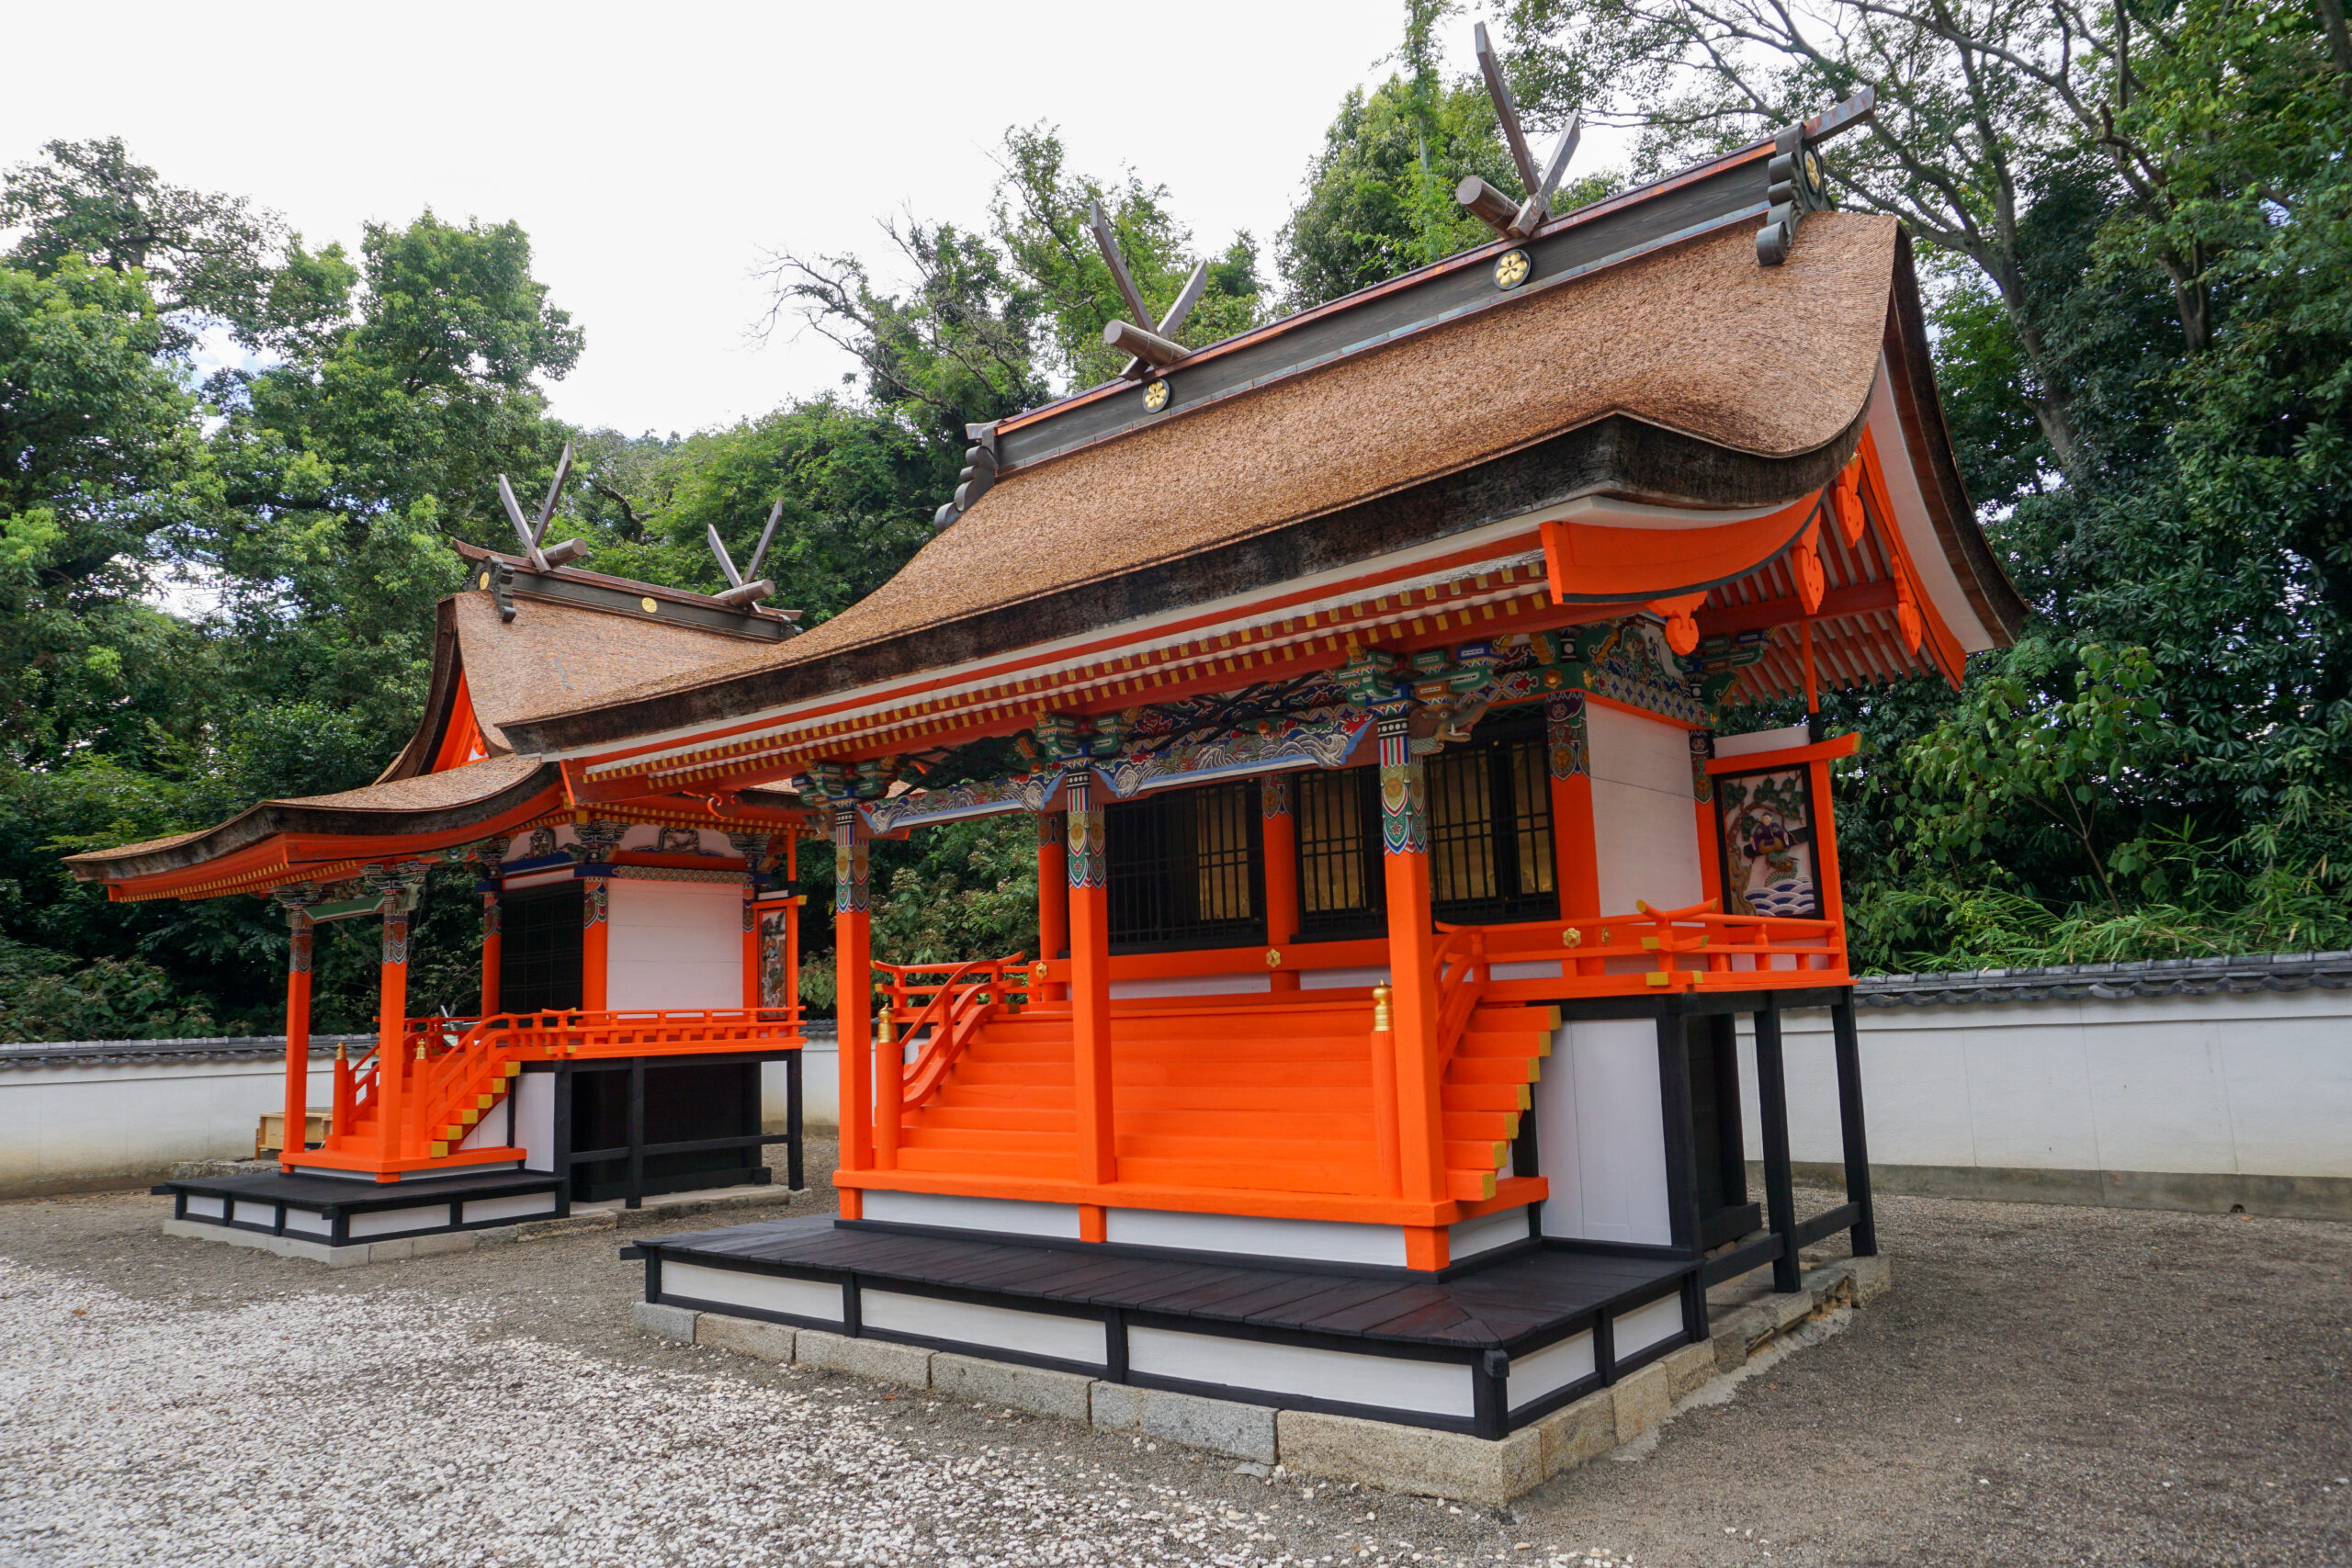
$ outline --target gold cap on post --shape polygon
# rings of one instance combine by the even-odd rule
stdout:
[[[891,1008],[887,1003],[880,1010],[877,1025],[877,1043],[888,1044],[895,1043],[894,1025]]]
[[[1375,1032],[1386,1032],[1392,1030],[1393,1022],[1391,1000],[1392,993],[1389,986],[1382,985],[1374,987],[1373,994],[1374,1005],[1374,1016],[1373,1028]]]

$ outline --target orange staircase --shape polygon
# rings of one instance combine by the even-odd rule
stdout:
[[[1112,1012],[1114,1128],[1123,1183],[1370,1196],[1383,1190],[1374,1124],[1374,1000],[1368,989],[1115,1001]],[[1074,1179],[1072,1020],[1067,1004],[1044,1003],[988,1015],[920,1103],[907,1107],[897,1156],[899,1169],[946,1176]],[[1549,1008],[1477,1005],[1447,1066],[1441,1089],[1449,1196],[1473,1201],[1495,1196],[1557,1017]]]

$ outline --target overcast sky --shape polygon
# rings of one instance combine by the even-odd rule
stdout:
[[[752,270],[768,250],[883,253],[876,220],[906,208],[928,220],[979,220],[996,174],[989,153],[1006,126],[1045,119],[1061,126],[1075,168],[1111,175],[1124,164],[1170,187],[1175,210],[1206,246],[1245,227],[1271,245],[1344,91],[1388,73],[1404,7],[1385,0],[1199,0],[1177,6],[1087,4],[535,6],[225,4],[130,5],[19,6],[8,22],[9,86],[0,96],[0,164],[25,161],[46,141],[117,134],[171,183],[245,195],[285,214],[311,244],[356,241],[363,221],[403,222],[428,206],[446,219],[517,220],[533,238],[537,273],[588,334],[580,367],[551,389],[556,412],[582,424],[679,433],[759,412],[839,380],[844,360],[813,337],[752,349],[744,338],[764,299]],[[1467,62],[1470,17],[1449,22],[1451,53]]]

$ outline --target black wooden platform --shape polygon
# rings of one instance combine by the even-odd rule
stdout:
[[[825,1215],[649,1238],[621,1252],[646,1261],[648,1301],[1085,1371],[1112,1380],[1293,1408],[1326,1409],[1500,1436],[1705,1334],[1701,1261],[1533,1247],[1447,1276],[1293,1268],[1267,1260],[1206,1261],[1003,1239],[889,1234],[838,1225]],[[1469,1371],[1476,1405],[1455,1416],[1258,1384],[1149,1373],[1134,1368],[1128,1341],[1143,1328],[1408,1363],[1453,1362]],[[966,1338],[876,1325],[865,1297],[876,1292],[1101,1324],[1105,1349],[1100,1360],[1022,1352]],[[1510,1382],[1512,1362],[1590,1334],[1590,1371],[1521,1397]],[[1611,1337],[1619,1318],[1647,1306],[1646,1324],[1668,1317],[1668,1337],[1618,1357]],[[778,1282],[768,1286],[709,1275],[710,1269]]]
[[[510,1170],[380,1183],[363,1179],[284,1173],[174,1179],[153,1186],[151,1192],[174,1198],[174,1218],[243,1231],[281,1235],[331,1247],[512,1224],[525,1218],[560,1217],[570,1210],[562,1179],[550,1173]],[[373,1228],[362,1218],[360,1236],[352,1235],[353,1220],[368,1215],[398,1216],[391,1228]],[[527,1201],[543,1195],[543,1206]]]

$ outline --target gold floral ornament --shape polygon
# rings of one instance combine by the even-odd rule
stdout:
[[[1166,378],[1155,378],[1145,387],[1143,394],[1143,405],[1147,412],[1155,413],[1162,412],[1169,406],[1171,397],[1171,391]]]
[[[1562,931],[1562,942],[1564,947],[1572,948],[1580,946],[1583,941],[1580,930],[1575,927],[1568,927]]]
[[[1496,259],[1493,270],[1494,282],[1498,288],[1508,290],[1518,288],[1527,280],[1532,272],[1532,261],[1525,250],[1514,248]]]
[[[650,596],[642,596],[640,600],[640,606],[644,613],[650,615],[657,613],[658,606],[655,600]]]
[[[1265,963],[1269,968],[1278,968],[1282,964],[1283,956],[1279,949],[1270,948],[1265,952]]]

